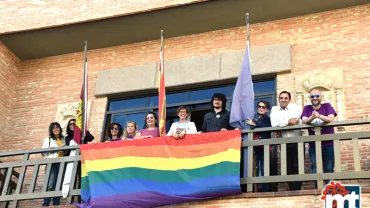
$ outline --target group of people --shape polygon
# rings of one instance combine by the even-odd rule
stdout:
[[[177,112],[179,117],[179,121],[172,124],[168,133],[160,136],[171,136],[175,139],[182,139],[185,134],[198,134],[202,132],[227,131],[233,129],[229,124],[230,114],[226,109],[226,95],[219,93],[215,93],[213,96],[211,101],[214,111],[206,114],[204,118],[204,123],[201,132],[198,132],[195,123],[187,120],[188,112],[188,108],[185,106],[178,107]],[[127,140],[159,137],[158,119],[156,114],[153,112],[148,112],[145,118],[145,127],[139,131],[136,122],[132,121],[128,121],[124,130],[120,123],[114,123],[110,124],[108,134],[108,140],[104,143]],[[67,146],[73,143],[76,144],[73,139],[74,135],[74,131],[76,124],[76,119],[71,119],[68,123],[66,129],[67,133],[64,137],[61,125],[57,122],[52,122],[49,127],[49,136],[44,139],[42,148],[53,148]],[[49,191],[55,190],[59,169],[59,163],[54,163],[51,167],[50,177],[48,182],[47,189]],[[61,151],[57,152],[51,152],[43,153],[43,156],[49,158],[55,158],[69,155],[69,151]],[[44,198],[43,206],[49,206],[52,199],[53,201],[53,205],[60,205],[60,197],[54,197],[53,199],[49,198]],[[83,142],[85,145],[89,142],[96,143],[93,136],[88,130],[86,136]]]
[[[187,120],[188,112],[188,108],[185,106],[181,106],[177,108],[177,114],[180,120],[171,124],[170,130],[162,135],[160,135],[157,120],[158,122],[157,116],[154,112],[150,112],[146,114],[145,121],[145,127],[139,131],[137,124],[133,121],[127,121],[125,131],[119,123],[113,123],[110,125],[108,134],[109,138],[106,142],[137,139],[148,138],[163,136],[171,136],[175,139],[179,139],[183,138],[185,134],[199,134],[203,132],[208,132],[225,131],[230,130],[235,128],[230,126],[229,122],[230,118],[230,113],[226,109],[226,102],[227,100],[225,95],[220,93],[215,93],[211,100],[214,111],[208,113],[204,116],[204,120],[203,125],[201,131],[198,132],[195,123]]]
[[[158,120],[157,115],[153,112],[149,112],[145,118],[145,128],[139,130],[137,124],[133,121],[128,121],[124,130],[120,123],[114,123],[110,124],[108,134],[109,138],[106,142],[112,142],[126,140],[149,138],[163,136],[171,136],[175,139],[182,139],[185,134],[196,134],[221,131],[234,130],[229,124],[230,116],[230,112],[226,110],[226,104],[227,100],[225,95],[221,93],[215,93],[212,97],[211,102],[213,109],[210,113],[205,114],[202,129],[198,131],[194,122],[187,121],[188,108],[184,106],[178,107],[177,114],[179,117],[179,121],[172,124],[167,134],[159,135]],[[316,123],[325,123],[333,121],[336,113],[332,106],[328,103],[321,103],[322,97],[320,90],[316,89],[311,91],[310,97],[312,105],[305,106],[301,115],[297,105],[291,102],[291,94],[285,90],[279,94],[279,105],[272,107],[270,117],[268,115],[270,108],[270,103],[262,100],[257,103],[257,112],[253,118],[249,118],[246,123],[251,129],[269,127],[282,127],[301,123],[305,124]],[[63,137],[61,125],[56,122],[51,123],[49,127],[49,137],[44,139],[43,148],[60,147],[70,145],[73,140],[73,134],[76,123],[76,119],[72,119],[68,122],[67,129],[67,135]],[[334,150],[332,141],[322,142],[323,169],[325,173],[333,172],[334,164]],[[298,149],[297,144],[287,144],[287,174],[298,174]],[[257,173],[264,174],[264,157],[263,148],[259,147],[254,147]],[[52,164],[50,178],[48,184],[48,190],[54,190],[59,169],[59,164]],[[275,133],[275,137],[293,137],[303,135],[300,130],[288,130]],[[316,174],[316,164],[315,145],[310,143],[309,155],[312,162],[312,172]],[[45,153],[44,156],[51,158],[62,157],[70,154],[67,150],[51,153]],[[254,140],[271,138],[271,132],[254,133]],[[290,182],[289,186],[291,190],[300,190],[303,182]],[[321,134],[334,134],[333,127],[321,127]],[[87,134],[84,139],[84,143],[93,142],[94,138],[87,130]],[[263,184],[260,191],[265,192],[269,190],[269,184]],[[57,197],[53,199],[53,205],[59,205],[61,200]],[[43,206],[49,206],[51,199],[47,197],[44,201]],[[314,136],[314,131],[309,128],[309,134]]]
[[[270,117],[268,116],[268,112],[270,109],[270,104],[265,101],[259,101],[257,105],[258,111],[253,119],[249,119],[245,122],[252,128],[275,127],[282,127],[300,124],[319,124],[333,122],[337,114],[333,107],[328,103],[322,103],[322,99],[323,97],[319,89],[313,89],[310,93],[310,97],[311,105],[308,105],[303,108],[302,114],[301,115],[297,104],[291,102],[291,93],[284,91],[280,92],[278,100],[280,105],[272,107]],[[322,144],[322,149],[323,169],[324,173],[330,173],[334,172],[334,152],[333,141],[324,141]],[[298,143],[287,144],[286,156],[287,160],[287,174],[298,174]],[[264,176],[264,150],[262,146],[254,149],[256,164],[256,172]],[[302,130],[286,130],[284,131],[275,132],[275,137],[277,138],[302,136]],[[314,142],[309,142],[309,156],[311,160],[311,164],[312,173],[316,173],[316,150]],[[254,133],[254,140],[271,138],[271,132]],[[288,183],[290,190],[300,190],[303,182],[291,182]],[[321,134],[334,134],[334,127],[321,127]],[[262,184],[261,192],[269,192],[270,184]],[[309,135],[315,135],[314,129],[310,128],[308,131]],[[316,189],[318,185],[315,183]]]

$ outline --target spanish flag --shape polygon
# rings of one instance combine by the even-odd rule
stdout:
[[[159,126],[159,133],[161,137],[162,135],[162,134],[166,132],[166,97],[165,88],[164,71],[163,48],[163,29],[161,32],[161,40],[160,59],[159,70],[159,74],[158,81],[159,79],[158,85],[159,83],[158,90],[158,95],[159,93],[158,100],[159,98],[158,104]]]
[[[76,125],[74,129],[74,140],[77,144],[81,144],[82,137],[85,138],[87,129],[87,114],[88,90],[87,69],[87,42],[85,42],[84,59],[84,68],[83,83],[77,112],[76,119]]]

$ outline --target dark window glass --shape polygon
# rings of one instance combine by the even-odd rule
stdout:
[[[255,94],[264,93],[275,93],[276,89],[275,82],[275,80],[267,80],[269,81],[258,82],[254,82],[253,85]]]
[[[235,85],[229,85],[227,86],[190,91],[186,91],[177,93],[167,94],[166,99],[167,105],[176,104],[180,105],[184,102],[195,102],[204,101],[204,103],[192,104],[186,105],[189,109],[189,114],[191,121],[195,122],[198,131],[200,131],[203,123],[203,118],[206,113],[211,111],[212,109],[211,103],[209,102],[213,94],[217,92],[225,94],[229,99],[227,103],[227,110],[231,109],[232,98],[235,87]],[[109,111],[126,110],[142,108],[139,113],[125,113],[109,114],[107,117],[109,123],[110,119],[110,116],[113,116],[113,121],[121,124],[125,128],[126,121],[134,121],[138,124],[138,128],[142,129],[144,125],[144,118],[150,106],[157,114],[158,99],[158,95],[151,96],[133,99],[117,100],[110,101],[109,106]],[[263,100],[270,102],[271,106],[276,105],[276,93],[275,80],[254,82],[254,91],[255,95],[254,106],[255,107],[254,112],[257,113],[256,105],[258,101]],[[172,123],[178,121],[178,117],[176,113],[177,106],[169,108],[167,108],[166,127],[167,131],[168,131]],[[269,112],[270,115],[271,110]]]
[[[148,99],[147,97],[143,97],[143,98],[130,99],[124,100],[111,101],[109,105],[109,109],[110,111],[121,110],[136,108],[147,107],[148,105]]]
[[[188,101],[187,100],[187,92],[182,92],[180,93],[167,94],[166,97],[166,104],[174,104],[184,102]],[[151,96],[150,99],[150,106],[158,106],[158,96]]]
[[[275,80],[266,80],[268,81],[254,82],[253,81],[253,86],[255,95],[257,94],[268,93],[275,94],[276,92]],[[233,85],[230,90],[231,92],[231,96],[232,96],[235,89],[235,85]]]
[[[224,87],[215,88],[205,89],[201,90],[191,91],[189,97],[189,101],[210,100],[211,100],[213,94],[216,93],[222,93],[228,96],[228,87],[226,86]]]
[[[158,106],[158,96],[151,96],[150,99],[149,105],[152,106]]]
[[[183,93],[178,93],[170,94],[166,95],[166,102],[167,100],[166,104],[173,104],[177,103],[186,102],[187,100],[187,92],[181,92]]]

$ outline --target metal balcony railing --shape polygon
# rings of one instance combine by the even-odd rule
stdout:
[[[370,171],[362,171],[360,163],[360,155],[359,140],[370,138],[370,131],[366,131],[342,133],[320,135],[322,126],[339,127],[370,124],[370,119],[366,119],[362,120],[340,121],[317,126],[307,125],[296,125],[284,127],[264,128],[260,128],[253,130],[243,130],[243,133],[247,134],[249,138],[253,138],[253,134],[259,132],[275,132],[298,129],[302,130],[311,128],[315,128],[315,135],[307,136],[292,137],[257,140],[242,141],[242,148],[248,148],[248,161],[241,164],[248,166],[247,171],[248,169],[247,177],[241,178],[241,184],[246,184],[248,193],[253,190],[253,184],[266,183],[275,183],[301,181],[310,181],[317,180],[317,189],[323,190],[323,180],[366,179],[370,179]],[[335,157],[334,173],[323,173],[322,158],[322,151],[321,141],[333,140],[334,146],[334,159]],[[351,140],[353,151],[354,171],[348,172],[342,171],[341,164],[341,144],[340,142],[346,140]],[[316,159],[317,173],[305,173],[304,160],[304,143],[308,142],[315,142],[316,152]],[[287,169],[286,146],[290,143],[294,143],[298,144],[298,174],[292,175],[287,175]],[[280,170],[281,174],[272,176],[269,175],[270,165],[270,153],[269,149],[270,145],[280,145]],[[264,176],[255,176],[254,171],[253,150],[252,152],[254,146],[264,146]]]
[[[254,184],[265,183],[275,183],[299,181],[311,181],[316,180],[318,185],[318,189],[323,189],[323,180],[338,179],[366,179],[370,178],[370,171],[361,171],[359,140],[370,138],[370,131],[364,131],[332,134],[320,135],[320,126],[302,125],[294,125],[294,126],[271,128],[261,128],[253,130],[243,130],[242,134],[252,138],[254,133],[261,132],[276,132],[288,130],[315,128],[316,135],[284,138],[276,138],[260,140],[250,140],[242,142],[242,148],[248,148],[248,157],[247,161],[242,161],[241,165],[248,167],[247,177],[241,177],[241,184],[247,186],[247,191],[251,193]],[[17,207],[19,201],[23,200],[40,199],[48,197],[62,197],[62,186],[67,165],[72,163],[73,165],[69,187],[69,196],[80,196],[80,190],[78,181],[80,181],[78,172],[80,160],[79,151],[79,146],[69,146],[60,148],[25,150],[10,152],[4,152],[0,153],[0,160],[6,158],[7,162],[0,163],[0,192],[1,190],[0,202],[6,203],[6,206]],[[323,173],[321,147],[321,141],[334,140],[335,169],[334,173]],[[354,171],[348,172],[341,171],[341,141],[350,139],[353,149],[354,167]],[[315,142],[316,150],[317,173],[305,173],[304,168],[304,142]],[[286,145],[290,143],[298,143],[298,151],[299,173],[294,175],[287,175],[287,170]],[[264,176],[254,176],[253,146],[264,146]],[[276,146],[280,145],[280,175],[269,176],[270,164],[270,154],[269,146]],[[48,159],[40,158],[30,159],[32,155],[39,155],[44,152],[57,151],[63,150],[76,150],[76,156],[72,156]],[[47,191],[47,185],[50,177],[51,167],[53,163],[59,163],[60,165],[55,191]],[[360,120],[333,122],[324,126],[338,127],[370,124],[370,119]],[[35,191],[37,180],[43,177],[43,185]],[[27,174],[31,178],[29,183],[25,184],[25,177]],[[46,165],[45,173],[40,173],[40,167]],[[30,175],[26,170],[33,170]],[[19,159],[20,155],[23,159]]]
[[[6,157],[9,162],[0,163],[0,170],[5,170],[4,179],[0,181],[2,189],[0,198],[0,202],[7,202],[11,202],[11,207],[17,207],[20,200],[40,199],[42,198],[63,196],[61,190],[63,182],[65,170],[68,163],[73,163],[73,165],[70,182],[69,192],[69,196],[76,196],[80,195],[80,189],[76,186],[77,172],[80,159],[79,152],[79,146],[70,146],[61,148],[43,149],[25,150],[10,152],[4,152],[0,153],[0,159]],[[76,150],[76,156],[72,156],[46,159],[44,158],[34,159],[30,159],[30,155],[39,155],[45,152],[51,152],[60,151],[63,150]],[[47,191],[47,186],[50,176],[52,163],[58,163],[60,164],[55,191]],[[27,188],[23,187],[26,174],[28,168],[33,169],[31,180]],[[35,192],[36,183],[40,176],[44,178],[42,187],[40,191]],[[11,180],[15,168],[20,168],[16,182]],[[45,173],[39,174],[40,166],[46,165]],[[14,157],[18,157],[22,156],[24,160],[19,160],[12,161]],[[6,204],[8,207],[9,203]]]

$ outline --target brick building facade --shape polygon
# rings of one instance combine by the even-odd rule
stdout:
[[[370,49],[370,4],[362,5],[266,22],[255,23],[251,25],[251,48],[283,44],[289,44],[291,48],[291,68],[289,72],[276,72],[276,94],[285,89],[293,93],[293,102],[298,101],[301,92],[303,105],[306,92],[302,92],[302,84],[305,80],[314,79],[315,75],[322,76],[324,81],[318,81],[321,88],[327,79],[341,82],[341,87],[343,110],[343,120],[362,119],[370,118]],[[0,151],[9,151],[25,149],[38,148],[42,145],[42,140],[47,134],[47,126],[56,119],[57,105],[77,102],[80,94],[83,68],[83,52],[77,52],[26,60],[22,60],[10,50],[5,43],[0,42]],[[6,35],[22,31],[53,27],[121,16],[201,2],[201,0],[151,1],[128,1],[124,3],[97,1],[86,6],[74,1],[63,6],[57,1],[39,1],[10,1],[0,4],[0,34]],[[89,99],[91,103],[89,130],[98,140],[102,135],[109,96],[95,96],[97,86],[98,72],[133,66],[139,66],[159,62],[159,40],[146,41],[90,50],[88,51],[89,87]],[[246,44],[246,30],[243,25],[219,30],[168,38],[165,39],[165,60],[167,61],[232,52],[244,49]],[[317,196],[291,197],[275,198],[268,207],[286,207],[278,201],[292,200],[294,204],[299,203],[307,207],[316,207]],[[249,198],[229,201],[222,200],[211,205],[198,205],[202,207],[237,207],[250,203]],[[361,143],[361,162],[363,169],[369,170],[370,147],[368,141]],[[342,170],[353,170],[353,163],[345,158],[352,156],[352,150],[345,145],[342,148]],[[249,207],[259,207],[260,199],[250,199],[254,201]],[[369,130],[368,125],[345,130]],[[328,90],[334,96],[338,94],[333,84]],[[368,195],[364,195],[366,205],[370,206],[368,199]],[[369,181],[363,181],[363,185],[368,186]]]

